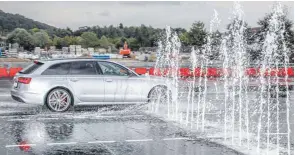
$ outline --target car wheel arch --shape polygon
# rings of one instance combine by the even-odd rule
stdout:
[[[163,88],[167,89],[169,88],[165,85],[155,85],[157,86],[153,86],[150,90],[147,97],[148,99],[148,103],[150,100],[150,95],[155,88],[160,87],[165,87]]]
[[[44,100],[43,104],[44,102],[44,105],[46,105],[47,99],[48,94],[53,90],[58,88],[66,90],[70,95],[72,100],[71,106],[72,105],[73,107],[74,103],[74,97],[72,92],[69,88],[62,86],[57,86],[52,88],[48,91],[47,92],[44,96],[43,102]]]

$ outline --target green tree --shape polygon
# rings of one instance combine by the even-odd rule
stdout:
[[[96,47],[98,44],[99,40],[96,35],[95,33],[91,32],[83,32],[81,36],[82,39],[81,42],[82,47],[86,48],[91,47]]]
[[[148,47],[157,45],[157,41],[160,35],[163,30],[161,29],[156,29],[150,26],[140,25],[142,26],[138,27],[133,26],[129,27],[123,26],[123,24],[119,24],[118,28],[111,25],[102,27],[98,26],[87,27],[89,26],[87,26],[81,27],[77,30],[72,33],[76,36],[80,36],[82,33],[87,32],[91,32],[96,33],[97,37],[100,38],[103,36],[107,37],[110,43],[114,44],[115,47],[118,48],[122,47],[124,42],[122,42],[122,38],[126,40],[128,39],[126,38],[135,38],[137,41],[138,46],[148,46]],[[185,29],[179,28],[174,29],[177,33],[181,33],[185,32]],[[119,41],[121,38],[121,42]]]
[[[78,37],[71,36],[71,45],[78,45],[79,44],[79,40]]]
[[[121,37],[120,40],[120,47],[122,47],[123,49],[124,44],[127,40],[127,38],[123,37]]]
[[[81,36],[76,36],[78,37],[75,37],[76,44],[78,45],[82,45],[82,42],[83,40]]]
[[[279,30],[275,32],[277,35],[281,35],[278,33],[283,32],[283,38],[279,39],[278,38],[279,49],[280,51],[278,52],[283,52],[281,48],[282,48],[283,41],[285,42],[286,46],[290,51],[289,55],[291,58],[293,54],[294,56],[294,37],[293,22],[289,19],[287,17],[287,11],[286,11],[282,14],[278,15],[277,20],[277,26],[279,26]],[[274,17],[275,12],[270,12],[272,13],[267,14],[264,18],[259,20],[257,24],[261,27],[260,28],[254,37],[255,37],[256,41],[256,43],[263,43],[267,34],[269,31],[271,22],[271,18],[275,18]],[[259,49],[256,53],[260,56],[262,47],[260,47],[260,51]],[[281,54],[279,60],[280,58],[282,62],[283,60],[283,54]]]
[[[216,31],[211,34],[210,33],[211,40],[211,44],[212,52],[210,56],[209,56],[211,60],[218,59],[218,58],[220,55],[220,47],[222,40],[222,35],[218,30]]]
[[[41,29],[35,28],[31,29],[30,30],[31,34],[33,34],[41,31],[39,30]]]
[[[119,24],[119,29],[123,29],[124,27],[122,23]]]
[[[10,43],[17,43],[22,47],[27,50],[31,50],[33,47],[34,41],[32,35],[29,33],[24,29],[21,28],[17,28],[9,34],[8,33],[8,37],[7,42]]]
[[[104,36],[103,35],[99,41],[99,43],[100,47],[105,48],[107,49],[111,44],[108,39]]]
[[[204,23],[199,21],[194,23],[193,23],[191,28],[190,29],[188,33],[189,41],[190,45],[195,45],[200,47],[204,45],[206,43],[206,39],[207,33],[204,27],[205,27]]]
[[[189,34],[186,32],[182,33],[181,33],[179,37],[179,38],[182,43],[182,44],[186,46],[190,44]]]
[[[180,35],[187,32],[186,29],[182,28],[173,28],[173,31],[175,31],[177,35],[181,36]]]
[[[34,41],[34,45],[42,48],[49,46],[51,41],[49,35],[44,31],[39,31],[41,32],[34,33],[33,37]]]
[[[114,38],[108,38],[109,42],[114,45],[114,48],[120,49],[118,48],[122,47],[122,43],[121,38],[123,37],[118,37]]]
[[[54,43],[52,43],[54,47],[55,45],[57,49],[61,49],[63,47],[62,42],[63,44],[63,39],[57,36],[54,37],[52,42]]]
[[[0,26],[1,26],[3,30],[7,30],[9,32],[13,31],[16,28],[22,28],[28,30],[35,28],[42,29],[52,29],[55,27],[39,22],[35,21],[31,19],[25,17],[21,15],[17,14],[6,13],[1,10],[0,11]]]
[[[67,26],[66,30],[69,35],[73,35],[73,31],[68,27]]]
[[[69,36],[65,36],[63,39],[64,42],[66,46],[73,45],[73,37]]]
[[[129,38],[127,39],[128,47],[132,50],[138,50],[140,46],[139,45],[136,39],[134,38]]]

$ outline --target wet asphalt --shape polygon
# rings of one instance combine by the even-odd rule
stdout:
[[[116,107],[112,106],[105,107],[77,107],[68,112],[60,114],[51,112],[42,106],[34,106],[13,101],[10,96],[9,91],[11,84],[10,80],[2,79],[0,81],[0,155],[17,155],[28,154],[37,155],[41,154],[48,155],[59,155],[63,154],[70,155],[95,155],[99,154],[134,155],[144,155],[142,154],[154,155],[230,155],[239,153],[223,146],[213,143],[201,140],[197,140],[190,138],[188,133],[168,122],[147,114],[143,112],[142,107],[133,105]]]

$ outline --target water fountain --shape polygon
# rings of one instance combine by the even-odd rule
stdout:
[[[270,108],[271,104],[270,100],[271,94],[270,95],[271,84],[271,80],[269,75],[267,79],[264,78],[265,74],[270,74],[270,69],[275,63],[275,67],[278,71],[278,61],[283,59],[283,64],[285,72],[287,73],[287,64],[290,62],[288,56],[289,52],[286,46],[285,41],[284,35],[285,27],[284,23],[282,20],[282,16],[284,16],[283,10],[281,4],[277,3],[273,8],[269,22],[269,29],[266,34],[264,43],[262,44],[263,56],[260,79],[261,83],[261,92],[260,97],[261,97],[259,125],[258,126],[258,144],[257,148],[259,153],[260,145],[260,137],[262,125],[263,109],[263,104],[267,104],[267,154],[270,147],[270,130],[272,123],[276,123],[276,141],[277,153],[280,154],[280,139],[279,135],[281,135],[279,125],[280,127],[280,121],[279,116],[281,112],[280,109],[279,92],[279,78],[277,72],[275,78],[276,83],[275,87],[276,97],[276,105],[273,105],[272,109],[276,109],[276,121],[271,121],[270,117],[270,113],[271,109]],[[287,139],[286,143],[287,147],[287,153],[290,154],[290,124],[289,115],[290,107],[288,83],[288,73],[284,77],[286,89],[286,109]],[[267,88],[267,99],[262,95]]]
[[[211,35],[218,27],[220,21],[218,18],[218,14],[215,10],[211,23],[206,45],[201,49],[192,48],[190,62],[190,67],[192,71],[192,78],[186,81],[187,92],[183,100],[181,95],[172,96],[172,100],[167,102],[165,106],[160,108],[166,108],[167,110],[163,116],[169,120],[176,121],[191,131],[195,131],[204,133],[205,137],[213,137],[213,140],[228,146],[243,150],[246,149],[245,153],[254,154],[291,154],[294,148],[291,144],[290,138],[291,134],[290,123],[290,93],[288,89],[289,82],[287,82],[289,78],[287,74],[283,78],[279,77],[277,72],[274,77],[268,76],[271,72],[271,68],[279,70],[279,59],[282,63],[286,74],[288,65],[288,56],[289,52],[284,40],[284,24],[280,17],[284,15],[281,4],[277,3],[272,10],[269,22],[269,29],[265,36],[265,41],[259,43],[262,48],[262,58],[259,68],[260,76],[254,79],[245,74],[245,70],[249,67],[250,61],[247,51],[247,45],[245,41],[245,34],[246,26],[244,20],[244,15],[240,3],[235,2],[231,22],[227,35],[223,35],[221,43],[218,48],[221,54],[223,77],[216,82],[212,82],[208,75],[207,66],[212,63],[209,57],[212,52]],[[166,79],[166,84],[173,85],[174,90],[178,95],[183,86],[183,80],[178,77],[179,61],[178,56],[181,44],[176,34],[167,26],[166,33],[159,43],[158,53],[155,68],[156,72]],[[280,81],[283,80],[286,87],[286,98],[282,101],[279,95],[280,91]],[[223,92],[222,96],[215,94],[215,102],[210,94],[214,90]],[[258,87],[257,91],[251,90],[250,84],[254,84]],[[282,123],[286,123],[286,133],[280,133],[284,130]],[[212,112],[220,111],[217,113],[213,116]],[[152,108],[154,113],[160,114]],[[218,140],[221,134],[222,141]],[[285,111],[285,117],[281,116]],[[216,128],[216,130],[212,130],[212,126]],[[170,95],[169,90],[166,95]],[[218,101],[222,98],[222,102]],[[214,126],[211,124],[218,124]]]
[[[181,44],[179,39],[176,33],[171,33],[171,29],[168,25],[162,39],[158,44],[157,59],[155,66],[154,74],[157,75],[161,75],[162,77],[166,79],[166,85],[168,85],[173,86],[175,94],[178,94],[178,72],[177,72],[179,68],[179,57],[178,59]],[[179,107],[178,96],[171,96],[170,92],[168,90],[167,93],[168,98],[167,109],[167,115],[169,118],[178,119],[180,118],[179,111]],[[165,77],[167,77],[172,77],[169,79]],[[164,68],[168,68],[168,70],[166,69]]]
[[[244,33],[246,29],[245,24],[243,17],[243,12],[240,4],[236,2],[234,5],[233,18],[229,28],[229,34],[227,42],[228,49],[229,57],[227,60],[230,66],[231,74],[226,80],[231,80],[226,82],[229,83],[230,81],[230,87],[232,88],[232,92],[230,92],[230,101],[232,101],[232,113],[231,118],[232,122],[231,123],[232,135],[231,140],[232,138],[232,144],[234,144],[234,137],[236,120],[235,112],[238,111],[238,123],[239,141],[238,143],[241,147],[242,135],[242,121],[243,123],[242,116],[242,101],[249,100],[244,97],[245,91],[245,86],[245,82],[248,78],[244,73],[247,62],[247,55],[245,47],[245,42]],[[238,103],[236,106],[236,98]]]

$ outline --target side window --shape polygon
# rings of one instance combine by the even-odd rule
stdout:
[[[114,63],[106,62],[99,62],[99,65],[103,75],[121,76],[129,76],[130,74],[129,70],[125,68],[124,68],[121,66]]]
[[[39,63],[34,63],[21,71],[20,73],[24,74],[28,74],[32,73],[37,69],[43,65],[43,63],[37,62]]]
[[[58,64],[52,65],[52,66],[45,70],[42,74],[43,75],[67,75],[69,71],[71,63],[60,63]]]
[[[95,63],[91,61],[79,61],[75,62],[72,62],[71,68],[70,70],[70,74],[73,75],[96,75],[97,73]]]

